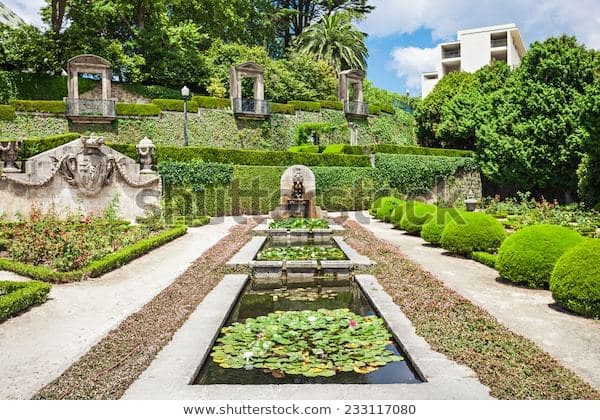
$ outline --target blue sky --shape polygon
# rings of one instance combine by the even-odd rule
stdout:
[[[552,36],[566,33],[577,36],[578,40],[591,48],[600,49],[600,0],[390,0],[370,0],[377,9],[364,21],[359,23],[360,28],[370,35],[367,41],[370,54],[368,62],[368,76],[377,86],[402,93],[408,89],[413,94],[420,94],[420,72],[433,70],[435,44],[455,38],[458,30],[501,24],[514,23],[519,27],[526,44]],[[40,24],[39,9],[45,2],[44,0],[1,0],[29,23]]]

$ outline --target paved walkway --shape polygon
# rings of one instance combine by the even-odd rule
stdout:
[[[63,285],[54,285],[47,302],[0,324],[0,399],[28,399],[39,389],[53,380],[128,316],[138,310],[172,282],[182,273],[203,253],[226,235],[235,222],[232,218],[219,219],[217,223],[198,228],[190,228],[186,235],[98,279]],[[19,277],[9,276],[13,280]]]
[[[351,218],[356,219],[379,238],[387,241],[396,246],[408,257],[439,278],[447,286],[486,310],[512,331],[530,339],[568,368],[595,387],[600,390],[600,322],[562,312],[556,309],[550,292],[545,290],[532,290],[511,285],[499,281],[497,271],[474,261],[446,255],[444,249],[427,246],[421,238],[408,235],[401,231],[393,229],[392,225],[372,219],[366,213],[349,213]]]

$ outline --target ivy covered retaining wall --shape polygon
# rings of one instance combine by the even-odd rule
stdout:
[[[334,110],[324,109],[319,112],[310,112],[298,111],[294,114],[273,114],[266,121],[236,120],[230,110],[218,109],[200,109],[198,113],[189,113],[189,145],[215,147],[284,150],[295,144],[295,130],[299,124],[307,122],[327,122],[341,127],[332,133],[324,135],[320,139],[322,144],[348,143],[350,135],[347,122],[343,112]],[[162,112],[160,117],[119,118],[109,128],[100,126],[86,126],[85,131],[102,132],[107,143],[136,143],[144,137],[149,137],[156,145],[183,145],[183,114],[179,112]],[[387,144],[414,145],[416,141],[412,117],[401,111],[397,111],[395,115],[383,114],[356,121],[359,144]],[[0,138],[11,139],[20,139],[30,137],[42,137],[64,133],[77,127],[69,127],[68,121],[64,118],[19,113],[14,121],[0,121]]]

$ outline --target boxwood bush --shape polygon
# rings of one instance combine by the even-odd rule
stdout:
[[[564,252],[580,243],[584,240],[581,235],[569,228],[555,225],[547,225],[543,224],[525,227],[509,236],[503,243],[498,252],[498,257],[496,267],[503,278],[512,282],[524,284],[534,288],[548,288],[551,274],[556,262]]]
[[[377,213],[377,211],[381,206],[382,202],[385,197],[378,197],[375,201],[374,200],[369,208],[369,213],[374,217],[376,217]]]
[[[368,111],[369,115],[374,115],[376,116],[381,114],[381,108],[377,105],[371,104],[369,105],[369,109]]]
[[[161,109],[155,104],[127,103],[118,102],[116,105],[116,111],[117,115],[124,116],[160,116]]]
[[[180,99],[154,99],[151,103],[157,106],[163,111],[169,111],[184,112],[184,101]],[[198,110],[198,106],[197,102],[193,101],[188,101],[187,105],[188,107],[188,112],[196,113]]]
[[[498,257],[497,254],[493,254],[486,252],[481,251],[477,251],[472,253],[471,256],[472,259],[485,265],[491,268],[496,268],[497,260]]]
[[[404,146],[389,144],[376,144],[371,146],[372,153],[400,154],[415,155],[440,156],[451,157],[475,157],[474,152],[470,151],[452,149],[432,148],[413,146]]]
[[[15,109],[13,106],[9,105],[0,105],[0,120],[5,120],[10,121],[15,119],[16,117]]]
[[[395,227],[399,228],[400,227],[400,223],[404,214],[406,207],[406,202],[402,201],[404,202],[398,204],[392,211],[391,215],[390,216],[390,221],[394,226]]]
[[[231,108],[231,103],[230,99],[226,98],[220,98],[204,96],[194,96],[193,99],[198,105],[199,108],[217,109],[220,108]]]
[[[66,113],[66,103],[62,101],[38,100],[12,100],[8,102],[16,111],[21,112],[37,112],[41,113],[62,114]]]
[[[319,100],[320,106],[321,108],[326,109],[338,110],[342,111],[344,109],[343,104],[341,101],[321,100],[320,102]]]
[[[448,223],[453,220],[460,222],[463,211],[453,208],[441,208],[437,207],[432,218],[427,222],[422,225],[420,236],[426,241],[434,245],[440,245],[442,233]]]
[[[21,282],[9,281],[0,281],[0,322],[5,320],[28,308],[33,305],[42,303],[46,300],[51,287],[49,284],[36,281]]]
[[[133,84],[127,83],[123,83],[118,86],[122,86],[124,90],[137,95],[152,99],[174,99],[181,100],[181,91],[178,89],[169,88],[164,86],[152,85]]]
[[[319,153],[321,148],[317,145],[304,144],[306,145],[293,146],[288,149],[289,152],[300,153]]]
[[[551,275],[550,282],[550,289],[555,300],[558,304],[576,313],[589,317],[600,318],[600,239],[588,239],[564,253],[557,262]]]
[[[478,251],[483,251],[490,252],[498,249],[506,237],[506,234],[502,224],[490,215],[478,212],[472,213],[465,212],[462,216],[463,221],[450,221],[443,230],[440,243],[443,248],[455,254],[469,255],[473,252]]]
[[[309,101],[299,101],[295,100],[297,101],[288,101],[288,105],[293,105],[296,110],[310,112],[320,112],[321,108],[321,104],[319,102]]]
[[[345,149],[346,144],[332,144],[327,146],[326,146],[322,153],[327,154],[343,154]]]
[[[81,134],[77,133],[67,133],[58,135],[40,138],[34,137],[26,139],[23,143],[20,151],[19,152],[19,159],[23,160],[52,149],[63,145],[79,138]]]
[[[418,201],[408,201],[405,206],[402,217],[400,220],[399,227],[408,233],[414,235],[419,235],[423,225],[432,219],[436,211],[436,206]]]
[[[270,103],[270,105],[271,113],[290,114],[295,114],[296,110],[294,106],[289,104],[274,103]]]
[[[383,197],[377,210],[376,215],[377,218],[384,221],[389,222],[392,212],[396,206],[401,205],[405,202],[399,198],[393,197]]]

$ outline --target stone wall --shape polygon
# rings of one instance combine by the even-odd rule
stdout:
[[[465,199],[469,198],[482,199],[482,182],[480,173],[477,171],[460,171],[451,177],[441,180],[426,194],[419,197],[428,202],[440,205],[446,205],[450,206],[456,204],[461,204]]]

